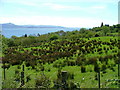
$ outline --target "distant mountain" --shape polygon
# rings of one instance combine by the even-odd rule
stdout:
[[[2,28],[13,28],[18,27],[20,26],[10,23],[3,23],[5,24],[0,24],[1,27],[2,25]]]
[[[3,23],[5,24],[0,24],[2,27],[3,28],[19,28],[17,27],[22,28],[66,28],[61,26],[48,25],[16,25],[12,23]]]

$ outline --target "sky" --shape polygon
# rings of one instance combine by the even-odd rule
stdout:
[[[69,27],[84,27],[88,28],[100,26],[102,21],[105,24],[114,25],[118,23],[118,1],[120,0],[0,0],[0,23],[13,23],[17,25],[53,25]]]

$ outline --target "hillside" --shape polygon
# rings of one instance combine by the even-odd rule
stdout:
[[[3,45],[3,51],[2,55],[3,59],[2,62],[3,62],[2,66],[3,72],[3,83],[2,87],[5,88],[46,88],[64,89],[68,88],[72,89],[81,88],[119,88],[119,82],[118,76],[119,78],[118,72],[119,74],[118,63],[120,54],[118,49],[119,47],[119,40],[118,36],[120,25],[106,26],[102,25],[101,27],[95,27],[90,29],[82,28],[80,30],[70,31],[72,32],[66,31],[68,32],[61,31],[35,36],[29,36],[26,34],[25,36],[21,37],[14,36],[10,38],[9,39],[3,36],[2,35]]]

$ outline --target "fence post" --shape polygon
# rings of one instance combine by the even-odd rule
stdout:
[[[21,86],[23,86],[25,82],[24,79],[24,65],[22,65],[22,69],[21,76]]]
[[[100,70],[98,73],[98,88],[100,88]]]
[[[4,64],[4,69],[3,67],[4,71],[4,81],[6,79],[5,68],[5,62]]]
[[[64,83],[63,88],[64,88],[68,87],[66,85],[67,75],[67,71],[62,71],[62,83]]]

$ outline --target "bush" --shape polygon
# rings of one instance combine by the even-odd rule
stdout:
[[[54,35],[50,37],[50,40],[53,40],[58,39],[58,35]]]
[[[35,86],[37,87],[35,88],[49,88],[49,87],[51,84],[51,82],[48,77],[47,77],[43,74],[42,74],[36,78],[35,82],[36,82]]]
[[[95,76],[95,80],[98,80],[98,77],[96,73]]]
[[[31,79],[29,74],[26,78],[26,82],[30,81]]]
[[[41,71],[44,71],[44,66],[41,66],[40,70],[41,68]]]
[[[49,68],[48,71],[49,72],[52,70]]]
[[[81,66],[81,71],[82,73],[86,72],[86,70],[85,66]]]
[[[69,87],[71,90],[74,89],[72,90],[77,89],[77,85],[73,82],[71,80]]]
[[[99,72],[100,70],[100,68],[98,64],[95,64],[94,66],[94,70],[95,72]]]
[[[88,63],[91,64],[96,64],[97,60],[97,57],[91,57],[90,59],[89,57]]]
[[[15,41],[12,39],[8,39],[8,44],[7,42],[8,47],[16,46],[15,45]]]
[[[75,66],[75,61],[71,60],[70,60],[66,63],[68,63],[68,66]]]
[[[54,88],[58,89],[63,88],[68,88],[72,89],[77,88],[77,85],[73,82],[68,80],[74,79],[74,74],[66,71],[61,71],[61,69],[58,69],[57,79],[55,80],[54,81]]]
[[[15,72],[15,74],[19,74],[20,72],[20,71],[16,69]]]
[[[17,69],[21,69],[20,64],[19,66],[18,64]]]
[[[19,88],[20,86],[19,82],[16,82],[14,79],[16,78],[11,78],[7,80],[4,80],[2,83],[2,88],[3,90],[7,88]]]
[[[73,73],[69,73],[68,71],[67,78],[68,79],[74,79],[74,74]]]
[[[95,37],[99,37],[99,35],[97,34],[95,34]]]
[[[105,71],[107,68],[105,64],[103,64],[101,70],[101,71]]]

